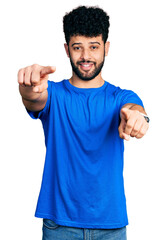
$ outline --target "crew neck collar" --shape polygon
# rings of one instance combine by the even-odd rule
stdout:
[[[75,86],[70,83],[69,79],[65,79],[64,81],[66,86],[72,90],[78,92],[86,93],[89,92],[87,93],[94,92],[95,92],[103,90],[106,86],[108,82],[104,80],[104,84],[100,87],[94,88],[79,88]]]

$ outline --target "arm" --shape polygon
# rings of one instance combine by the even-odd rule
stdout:
[[[136,104],[128,103],[130,104],[125,104],[122,108],[122,109],[125,108],[132,110],[136,110],[146,115],[148,114],[146,113],[144,108],[141,106]]]
[[[40,66],[36,64],[27,67],[19,70],[18,75],[19,90],[22,97],[22,99],[23,103],[28,110],[33,111],[39,111],[43,109],[44,108],[47,101],[48,94],[47,90],[48,84],[48,74],[51,73],[55,72],[55,67],[49,67],[51,66],[46,67]]]
[[[133,137],[135,137],[139,139],[143,137],[146,133],[149,127],[149,125],[146,120],[143,116],[142,114],[147,115],[143,107],[139,105],[133,104],[127,104],[122,107],[120,115],[121,115],[121,122],[119,128],[119,134],[121,138],[127,140],[127,141],[130,140],[130,136]]]

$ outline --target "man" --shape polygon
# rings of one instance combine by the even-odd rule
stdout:
[[[148,128],[148,119],[141,100],[134,92],[116,87],[103,79],[101,74],[105,58],[109,50],[108,34],[109,30],[109,17],[102,9],[95,7],[86,7],[82,6],[65,15],[63,19],[65,37],[66,41],[65,49],[72,65],[72,78],[55,83],[48,80],[49,74],[55,72],[55,67],[45,67],[35,64],[19,70],[18,76],[19,88],[23,102],[30,116],[35,119],[39,118],[42,122],[45,136],[46,150],[46,156],[42,183],[37,206],[35,216],[43,219],[43,240],[64,239],[91,239],[98,240],[109,239],[126,240],[126,227],[128,223],[123,178],[123,163],[124,139],[128,140],[132,137],[141,138],[145,135]]]

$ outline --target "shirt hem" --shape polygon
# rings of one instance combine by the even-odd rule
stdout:
[[[83,228],[98,229],[111,229],[122,228],[128,225],[129,224],[128,221],[126,221],[123,223],[119,223],[109,224],[111,223],[100,224],[86,223],[82,223],[71,221],[65,221],[56,219],[53,215],[48,214],[44,214],[40,213],[36,212],[38,213],[35,213],[35,217],[39,218],[48,219],[53,221],[57,224],[63,226],[79,228]]]

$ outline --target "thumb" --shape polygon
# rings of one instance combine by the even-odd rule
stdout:
[[[126,125],[126,121],[123,117],[121,120],[120,126],[119,124],[119,128],[118,131],[119,129],[119,134],[120,138],[124,139],[128,141],[130,140],[130,136],[125,133],[124,132]]]
[[[54,66],[45,66],[47,67],[43,67],[40,72],[40,75],[43,76],[48,75],[46,74],[54,73],[56,71],[56,67]]]

